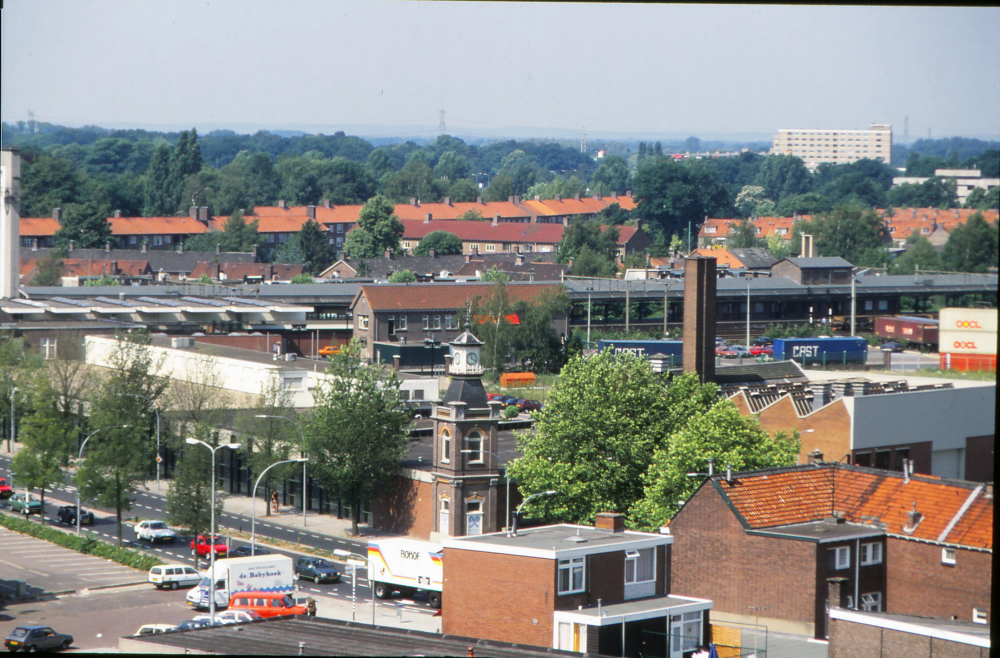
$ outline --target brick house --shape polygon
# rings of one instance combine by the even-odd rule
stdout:
[[[991,655],[990,625],[981,623],[927,618],[916,616],[863,612],[830,606],[829,658],[886,658],[900,656],[911,658],[986,658]]]
[[[371,359],[377,359],[375,343],[380,341],[401,342],[408,344],[423,344],[425,338],[433,337],[445,344],[463,332],[458,323],[458,312],[479,296],[490,296],[494,283],[466,283],[462,284],[434,283],[429,284],[393,284],[363,285],[351,303],[350,310],[353,314],[354,334],[365,344],[366,354]],[[506,288],[511,302],[533,299],[546,290],[557,289],[557,285],[522,283],[509,283]],[[563,314],[553,318],[558,332],[567,333],[567,317]]]
[[[448,603],[442,609],[442,633],[522,643],[588,653],[619,656],[662,655],[679,658],[707,641],[708,615],[713,601],[671,594],[671,535],[626,531],[622,514],[600,513],[594,527],[563,524],[517,530],[515,534],[502,533],[443,539],[443,591]]]
[[[758,609],[760,622],[774,631],[825,637],[828,578],[843,578],[840,607],[870,611],[971,620],[975,609],[990,614],[993,486],[826,462],[812,464],[725,475],[714,475],[705,481],[668,524],[679,548],[672,561],[673,588],[694,596],[711,597],[715,603],[712,620],[756,623],[751,609]]]
[[[774,277],[786,277],[801,285],[840,285],[849,284],[853,267],[849,262],[839,257],[813,257],[809,258],[783,258],[772,266],[770,274]]]

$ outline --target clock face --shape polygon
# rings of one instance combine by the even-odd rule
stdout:
[[[467,357],[467,360],[470,365],[475,365],[478,361],[478,355],[474,352],[470,352]]]
[[[459,365],[461,362],[461,356],[462,356],[461,352],[455,352],[453,355],[453,361],[455,365]]]

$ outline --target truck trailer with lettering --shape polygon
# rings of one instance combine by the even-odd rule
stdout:
[[[867,359],[868,344],[866,339],[855,337],[819,337],[815,338],[795,338],[775,339],[773,346],[773,359],[778,360],[793,360],[803,365],[811,364],[830,365],[848,363],[865,363]]]
[[[391,597],[393,592],[399,591],[402,596],[410,596],[417,592],[426,592],[431,607],[440,609],[442,594],[442,545],[434,543],[409,539],[382,539],[369,542],[368,553],[370,568],[369,574],[376,598],[385,599]]]
[[[599,339],[598,344],[598,352],[609,350],[616,354],[627,353],[648,358],[660,353],[667,357],[672,357],[678,366],[682,363],[683,353],[683,341],[677,340],[627,340]]]
[[[187,604],[197,609],[209,609],[208,589],[214,580],[215,586],[216,608],[221,609],[227,607],[233,594],[249,591],[273,592],[287,594],[293,593],[295,580],[292,557],[278,554],[269,554],[252,557],[218,559],[215,563],[215,577],[212,578],[211,568],[204,570],[201,583],[186,595]]]

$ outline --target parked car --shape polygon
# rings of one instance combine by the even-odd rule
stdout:
[[[174,590],[180,587],[193,587],[201,582],[202,577],[193,567],[187,567],[168,565],[166,566],[158,566],[151,568],[148,574],[148,582],[152,583],[159,589],[168,588]]]
[[[273,592],[250,591],[237,593],[232,596],[228,608],[234,610],[251,610],[267,618],[280,616],[297,615],[304,615],[306,611],[306,606],[296,605],[291,595]]]
[[[730,347],[727,344],[723,343],[716,345],[715,352],[716,356],[724,356],[724,352]]]
[[[217,624],[229,624],[249,622],[265,618],[258,613],[252,610],[227,610],[222,612],[218,612],[215,617]],[[198,615],[191,621],[202,622],[208,624],[210,621],[210,615]]]
[[[904,349],[904,345],[896,341],[887,341],[881,345],[881,351],[902,352]]]
[[[749,357],[751,354],[750,350],[746,347],[741,345],[731,345],[721,352],[721,356],[729,358],[745,357]]]
[[[3,500],[9,498],[13,495],[13,490],[11,486],[5,478],[0,477],[0,500]]]
[[[60,507],[57,513],[59,521],[71,525],[75,525],[77,521],[77,505],[68,505]],[[93,525],[95,518],[92,512],[85,509],[81,509],[80,514],[80,525],[89,524]]]
[[[60,649],[65,650],[72,645],[73,639],[72,635],[56,633],[51,627],[40,625],[17,626],[6,638],[5,645],[9,651],[14,652],[21,650],[28,651]]]
[[[536,400],[524,400],[519,404],[517,405],[521,412],[527,412],[535,410],[539,410],[542,408],[542,404]]]
[[[506,397],[504,394],[496,393],[489,393],[488,396],[488,401],[497,400],[501,398]]]
[[[187,620],[182,622],[177,625],[177,630],[187,630],[207,627],[211,625],[209,619],[205,619],[195,618],[197,619]],[[216,625],[220,625],[218,621]]]
[[[315,583],[326,582],[339,582],[341,578],[340,574],[334,567],[324,560],[319,558],[299,558],[296,563],[294,571],[297,578],[301,578],[312,579]]]
[[[41,500],[27,493],[16,493],[10,499],[10,510],[26,515],[33,513],[43,513]]]
[[[257,545],[252,552],[250,546],[239,546],[230,550],[227,555],[228,558],[249,557],[253,555],[259,556],[271,554],[271,551]]]
[[[773,345],[774,339],[769,337],[761,336],[754,339],[753,344],[761,346],[769,345]]]
[[[757,356],[764,355],[773,355],[773,347],[770,345],[762,345],[756,344],[751,347],[749,351],[751,355]]]
[[[203,557],[208,555],[210,550],[214,550],[217,558],[220,554],[224,556],[228,553],[228,546],[218,537],[216,537],[214,548],[210,548],[209,539],[202,535],[198,535],[191,543],[191,549],[199,555]]]
[[[321,357],[325,357],[339,354],[341,350],[341,346],[327,346],[319,349],[318,353]]]
[[[163,542],[174,543],[177,534],[171,529],[163,521],[145,520],[135,526],[135,533],[140,540],[145,540],[151,543]]]
[[[147,624],[140,627],[134,636],[141,636],[165,633],[166,632],[177,630],[178,626],[170,624]]]

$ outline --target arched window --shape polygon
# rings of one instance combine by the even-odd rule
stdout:
[[[466,500],[466,535],[480,535],[483,531],[483,499],[477,496]]]
[[[450,513],[450,499],[446,496],[441,496],[439,510],[439,533],[446,535],[450,534],[450,527],[449,523]]]
[[[441,430],[440,436],[441,440],[441,450],[442,448],[441,461],[444,463],[449,463],[451,454],[451,435],[449,430],[446,428]]]
[[[467,435],[467,449],[470,463],[483,463],[483,435],[481,431],[477,430],[471,430]]]

